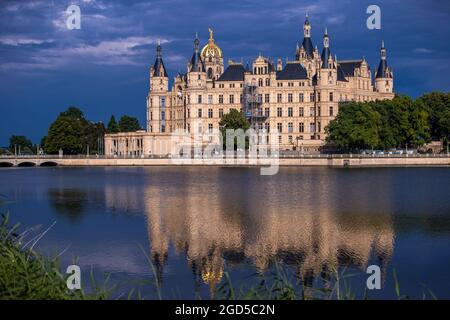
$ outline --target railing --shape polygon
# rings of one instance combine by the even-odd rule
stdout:
[[[418,153],[410,154],[337,154],[314,154],[302,153],[299,151],[280,151],[278,154],[276,153],[269,154],[269,157],[290,158],[324,159],[339,159],[346,158],[344,159],[353,158],[358,159],[381,158],[446,158],[450,157],[450,154],[446,153],[436,154],[422,154]],[[167,153],[166,155],[145,155],[128,156],[130,155],[123,156],[93,155],[64,155],[62,156],[56,155],[0,155],[0,160],[56,160],[54,161],[65,159],[167,159],[175,157]],[[245,154],[246,158],[250,156],[248,150]],[[221,157],[221,155],[215,155],[214,157]]]

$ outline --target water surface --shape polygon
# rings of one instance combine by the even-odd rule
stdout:
[[[418,299],[429,289],[439,298],[450,298],[450,169],[446,167],[436,168],[367,168],[349,169],[301,167],[282,168],[276,176],[260,176],[257,168],[183,167],[139,167],[55,168],[9,168],[0,170],[0,194],[13,201],[0,209],[10,211],[12,219],[28,226],[41,226],[41,231],[56,222],[37,245],[38,249],[48,254],[61,254],[62,266],[69,265],[76,256],[87,283],[91,266],[100,279],[104,273],[111,273],[113,281],[128,282],[128,286],[140,286],[146,297],[155,298],[154,286],[138,284],[139,279],[153,280],[154,275],[144,255],[151,257],[161,282],[163,298],[180,298],[211,297],[227,270],[237,286],[249,284],[255,271],[267,271],[273,267],[272,261],[281,261],[304,283],[314,283],[323,270],[336,266],[348,266],[360,274],[350,280],[355,292],[361,296],[365,286],[364,270],[370,263],[381,266],[384,289],[368,293],[372,298],[395,298],[393,271],[397,273],[403,293]]]

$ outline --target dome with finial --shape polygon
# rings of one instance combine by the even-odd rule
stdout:
[[[210,57],[213,58],[218,58],[222,59],[223,57],[222,50],[215,44],[213,36],[213,31],[210,27],[209,30],[208,28],[209,32],[210,35],[208,43],[202,48],[201,53],[201,57],[205,60]]]

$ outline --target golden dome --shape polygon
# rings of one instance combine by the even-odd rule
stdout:
[[[214,43],[213,34],[213,30],[209,28],[210,37],[209,38],[209,42],[202,48],[201,53],[202,60],[205,61],[205,59],[210,57],[215,58],[223,58],[222,54],[222,50]]]

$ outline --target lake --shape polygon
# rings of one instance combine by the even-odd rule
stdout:
[[[82,270],[83,283],[89,284],[90,269],[100,283],[106,274],[111,274],[111,282],[123,285],[115,297],[126,298],[130,288],[139,288],[146,298],[157,298],[153,284],[146,283],[158,276],[163,298],[211,298],[227,271],[236,287],[252,285],[255,273],[273,270],[275,261],[285,266],[304,283],[314,284],[324,271],[334,265],[356,274],[348,279],[358,298],[362,297],[366,284],[365,268],[372,264],[380,265],[382,276],[382,289],[369,291],[369,298],[396,298],[393,276],[395,270],[403,294],[420,299],[424,293],[430,298],[430,290],[440,299],[450,299],[450,167],[426,168],[366,168],[282,167],[276,176],[260,176],[258,168],[183,167],[123,167],[69,168],[50,167],[46,168],[0,168],[0,194],[9,201],[0,208],[2,212],[9,211],[13,222],[19,221],[26,227],[35,227],[35,233],[42,232],[55,223],[35,246],[38,250],[52,256],[59,255],[63,269],[75,259]],[[153,261],[154,272],[146,259],[146,255]]]

